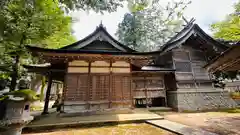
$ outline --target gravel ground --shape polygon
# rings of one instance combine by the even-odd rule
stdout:
[[[165,113],[164,116],[165,119],[183,124],[194,127],[199,128],[201,128],[208,131],[220,134],[221,135],[240,135],[240,113],[236,113],[218,112],[207,112],[205,113]]]

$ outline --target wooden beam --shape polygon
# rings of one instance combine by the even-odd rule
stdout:
[[[229,69],[234,66],[234,65],[239,63],[240,59],[240,56],[236,58],[236,59],[229,62],[227,62],[218,68],[216,69],[224,70],[228,69],[229,67]],[[240,70],[239,68],[238,70]]]
[[[49,100],[51,91],[52,79],[52,75],[50,71],[48,79],[48,83],[46,95],[45,100],[44,109],[42,113],[42,115],[50,113],[48,111],[49,104]]]
[[[224,61],[224,63],[217,67],[211,69],[210,71],[212,72],[216,72],[217,70],[224,71],[226,70],[224,69],[229,69],[239,62],[240,60],[240,56],[237,57],[232,59],[230,59],[226,61]]]

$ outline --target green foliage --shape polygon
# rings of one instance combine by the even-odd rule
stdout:
[[[76,38],[72,35],[71,30],[71,23],[68,24],[70,25],[67,25],[63,26],[62,30],[61,31],[57,31],[51,36],[42,41],[41,40],[41,44],[42,44],[49,45],[45,47],[50,48],[60,48],[62,47],[73,43],[76,42]]]
[[[150,1],[148,0],[129,0],[128,4],[128,8],[131,13],[137,13],[135,12],[143,11],[150,3]]]
[[[87,10],[92,10],[96,12],[100,12],[102,13],[104,11],[112,12],[116,11],[117,8],[123,6],[123,2],[126,0],[59,0],[59,2],[63,4],[63,7],[67,7],[65,8],[72,10],[76,9]]]
[[[31,102],[39,100],[39,96],[37,95],[35,91],[28,89],[22,89],[24,90],[19,90],[13,91],[6,93],[0,97],[0,101],[9,100],[17,101],[19,100],[15,100],[15,98],[14,97],[17,97],[22,98],[24,99],[19,101],[30,101]],[[14,98],[10,98],[10,96],[13,96],[13,97]]]
[[[33,61],[25,48],[27,44],[34,44],[38,46],[52,48],[58,48],[71,43],[75,40],[71,33],[71,17],[65,15],[64,11],[60,8],[60,4],[56,1],[50,0],[39,0],[35,1],[25,0],[9,0],[0,6],[0,50],[0,62],[1,66],[0,67],[1,73],[5,76],[10,74],[13,82],[18,78],[24,74],[23,69],[20,65],[23,64],[28,64]],[[14,90],[14,86],[10,88]],[[11,83],[13,86],[15,83]]]
[[[240,73],[237,71],[228,71],[226,72],[218,71],[214,73],[214,75],[217,79],[222,80],[226,79],[233,80],[234,79],[238,77],[236,76]]]
[[[88,11],[88,10],[92,10],[96,12],[100,12],[103,13],[105,11],[109,12],[113,12],[117,10],[118,7],[122,7],[124,2],[126,2],[126,0],[51,0],[54,2],[58,2],[62,9],[63,9],[68,12],[71,10],[75,10],[78,9]],[[0,7],[1,7],[12,1],[13,0],[4,0],[0,1]],[[25,0],[28,4],[32,4],[33,2],[40,1],[45,1],[43,0]]]
[[[238,1],[238,3],[234,5],[235,10],[234,13],[231,14],[226,17],[225,20],[215,23],[211,25],[211,28],[214,34],[213,34],[215,38],[219,38],[221,39],[235,41],[239,41],[240,39],[240,1]]]
[[[29,4],[28,1],[22,0],[12,0],[8,5],[4,6],[0,13],[1,19],[0,23],[2,27],[0,33],[1,31],[2,42],[7,43],[4,45],[8,45],[9,49],[13,50],[14,49],[21,53],[20,48],[24,49],[24,44],[34,44],[45,39],[54,34],[58,31],[62,30],[63,26],[68,26],[71,21],[71,18],[64,15],[64,13],[58,6],[58,4],[51,0],[42,0],[36,1],[32,4]]]
[[[238,108],[234,108],[230,109],[221,109],[216,112],[218,112],[231,113],[240,113],[240,109]]]
[[[141,51],[149,51],[157,49],[161,45],[165,43],[169,40],[171,36],[175,35],[175,32],[178,32],[182,27],[183,22],[182,19],[182,14],[186,6],[191,2],[182,2],[184,1],[176,2],[170,2],[164,5],[163,1],[157,0],[152,1],[148,0],[137,1],[131,0],[128,5],[130,12],[125,14],[122,22],[118,24],[118,29],[116,34],[120,41],[132,48]]]
[[[220,71],[218,71],[214,73],[214,75],[217,79],[222,81],[223,80],[228,79],[229,80],[233,80],[237,78],[237,75],[239,75],[239,72],[237,71],[228,71],[224,72]]]
[[[222,82],[227,79],[228,80],[232,80],[233,82],[233,80],[238,78],[236,77],[240,74],[239,73],[238,71],[228,71],[226,72],[218,71],[213,74],[214,76],[214,83],[215,87],[216,87],[224,88],[225,86],[226,85]]]
[[[231,94],[230,94],[232,98],[239,98],[240,100],[240,92],[231,92]]]

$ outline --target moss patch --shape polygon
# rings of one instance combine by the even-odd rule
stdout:
[[[175,134],[154,126],[144,123],[134,123],[130,124],[116,124],[100,125],[97,127],[89,127],[75,128],[71,128],[54,130],[46,131],[45,129],[44,134],[45,135],[87,135],[129,135],[175,135]],[[43,133],[34,133],[34,135],[42,135]]]
[[[37,95],[35,91],[28,89],[24,89],[22,90],[18,90],[5,93],[0,97],[0,101],[10,100],[15,101],[14,98],[14,97],[23,98],[24,101],[29,101],[31,102],[39,100],[39,96]],[[9,98],[12,96],[13,96],[13,98]]]

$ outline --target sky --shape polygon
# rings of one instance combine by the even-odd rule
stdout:
[[[188,19],[194,18],[196,19],[195,23],[197,23],[204,31],[210,35],[211,35],[211,31],[209,29],[210,24],[214,23],[215,22],[223,20],[226,16],[227,15],[233,12],[233,4],[237,2],[237,0],[192,0],[192,2],[187,8],[184,13],[184,17]],[[83,38],[94,31],[101,21],[111,35],[115,37],[115,33],[117,29],[118,24],[122,21],[124,14],[128,12],[127,6],[122,7],[124,8],[118,8],[117,12],[109,13],[105,13],[103,14],[97,13],[90,11],[91,12],[77,11],[73,12],[72,15],[76,20],[73,25],[73,28],[74,34],[78,40]],[[168,0],[163,0],[166,1],[170,1]]]

